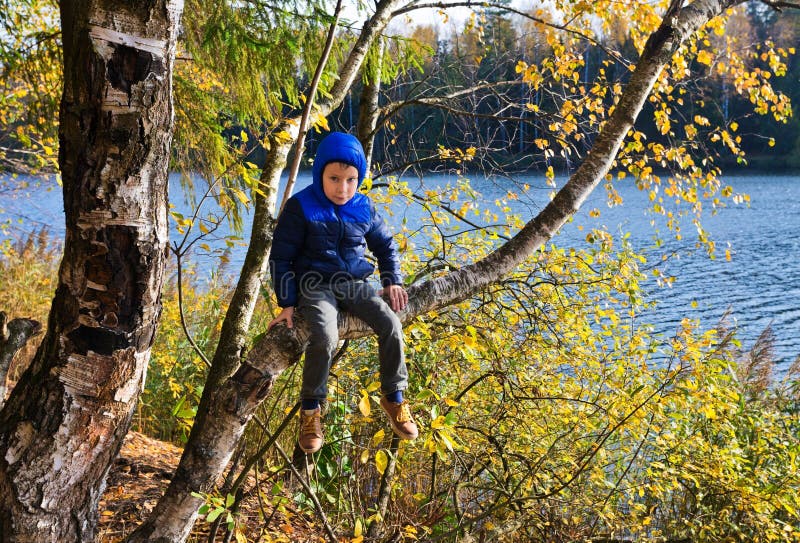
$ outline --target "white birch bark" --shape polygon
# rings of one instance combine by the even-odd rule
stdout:
[[[64,62],[64,89],[61,102],[59,162],[63,181],[66,235],[56,294],[51,308],[46,335],[29,369],[23,374],[0,414],[0,540],[26,542],[83,542],[93,540],[98,504],[109,468],[120,447],[144,381],[153,338],[161,312],[160,296],[167,245],[167,171],[172,133],[171,78],[182,0],[141,1],[98,0],[61,3]]]

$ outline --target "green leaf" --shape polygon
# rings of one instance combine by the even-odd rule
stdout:
[[[205,520],[208,522],[214,522],[222,513],[226,511],[224,507],[218,507],[209,513]]]

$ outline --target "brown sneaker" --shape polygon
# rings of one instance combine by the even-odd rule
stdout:
[[[308,414],[306,410],[300,409],[300,429],[298,443],[301,450],[308,454],[317,452],[321,447],[323,443],[323,432],[321,422],[321,410],[319,407]]]
[[[413,440],[417,438],[418,434],[418,429],[410,409],[409,403],[405,400],[401,403],[391,402],[382,396],[379,403],[388,416],[390,424],[395,434],[402,439],[409,440]]]

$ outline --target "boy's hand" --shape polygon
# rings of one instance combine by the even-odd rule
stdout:
[[[396,312],[405,308],[408,301],[408,295],[405,289],[400,285],[391,285],[377,292],[379,296],[385,296],[389,298],[390,307]]]
[[[280,313],[268,324],[268,329],[272,327],[280,322],[286,322],[286,326],[291,329],[293,326],[293,321],[294,307],[290,306],[282,309]]]

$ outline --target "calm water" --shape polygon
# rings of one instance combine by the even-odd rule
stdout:
[[[652,262],[675,249],[679,257],[669,259],[661,270],[678,278],[672,288],[659,287],[651,280],[646,286],[651,297],[659,302],[658,311],[652,316],[658,332],[672,334],[683,317],[698,318],[704,326],[713,327],[729,309],[746,347],[770,324],[777,338],[776,353],[784,370],[800,353],[800,261],[800,244],[797,234],[800,229],[800,176],[727,176],[724,181],[737,191],[750,194],[750,207],[730,205],[715,216],[706,215],[703,224],[717,244],[719,257],[712,261],[703,250],[694,250],[694,228],[688,218],[682,225],[685,241],[673,242],[662,221],[656,218],[667,247],[655,248],[653,241],[654,229],[649,223],[654,217],[646,212],[647,197],[628,184],[617,187],[625,201],[622,207],[607,208],[604,191],[595,192],[574,222],[566,226],[554,242],[560,245],[583,246],[586,231],[579,231],[576,225],[581,224],[588,228],[605,225],[614,233],[629,231],[634,248],[645,251]],[[31,231],[46,226],[56,238],[63,238],[63,212],[60,187],[48,191],[46,184],[15,195],[0,192],[0,220],[12,220],[8,236],[19,239]],[[533,188],[528,199],[512,202],[516,211],[527,217],[536,212],[547,199],[548,188]],[[502,181],[472,180],[485,202],[492,202],[507,191]],[[412,226],[419,210],[398,204],[390,221],[396,228],[404,216]],[[454,177],[433,175],[425,178],[423,187],[432,188],[456,181]],[[179,210],[188,210],[180,195],[177,179],[173,179],[171,190],[173,201]],[[230,273],[238,271],[245,249],[237,247],[231,256]],[[195,255],[200,272],[210,272],[214,261]],[[589,218],[588,211],[593,208],[601,210],[600,218]],[[310,182],[306,175],[298,180],[298,190]],[[418,180],[408,180],[412,190],[421,187]],[[541,178],[530,178],[531,185],[541,187]],[[724,256],[727,246],[731,249],[731,261],[726,261]],[[171,239],[177,239],[177,233],[171,232]]]

